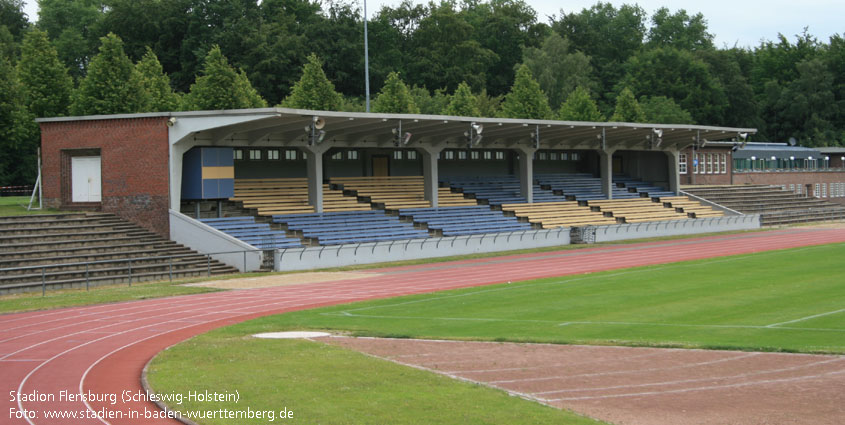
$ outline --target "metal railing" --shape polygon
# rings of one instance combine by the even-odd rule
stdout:
[[[206,270],[207,276],[211,277],[212,256],[221,255],[243,254],[244,271],[248,265],[247,255],[252,252],[264,252],[268,250],[255,249],[253,250],[243,250],[207,253],[175,254],[177,255],[159,256],[136,257],[108,260],[102,260],[85,262],[59,263],[31,266],[0,268],[0,275],[14,271],[40,270],[41,280],[42,296],[46,295],[47,286],[54,283],[47,280],[47,269],[53,268],[80,267],[84,266],[85,284],[86,291],[90,290],[91,273],[102,269],[91,269],[93,265],[126,263],[126,275],[123,275],[128,278],[128,286],[132,287],[133,275],[133,261],[136,265],[136,272],[139,263],[158,260],[167,260],[169,282],[173,282],[174,266],[174,260],[200,256],[204,256],[206,260]],[[11,288],[5,285],[0,285],[0,291]],[[80,273],[80,270],[66,272],[69,273]],[[112,267],[111,271],[119,270]],[[115,276],[116,279],[123,276]]]

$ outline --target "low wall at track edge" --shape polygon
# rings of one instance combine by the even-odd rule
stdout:
[[[465,236],[429,238],[367,243],[284,249],[276,250],[274,255],[275,271],[292,271],[375,263],[455,256],[480,253],[485,253],[566,245],[570,244],[570,228],[562,228],[500,233],[493,233]]]
[[[573,242],[590,243],[608,242],[635,239],[698,234],[748,230],[761,228],[760,216],[755,213],[750,215],[740,215],[703,218],[611,225],[607,226],[589,226],[573,229],[572,234]]]

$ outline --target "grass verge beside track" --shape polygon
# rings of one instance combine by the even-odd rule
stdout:
[[[28,211],[25,207],[29,204],[30,196],[14,196],[12,197],[0,197],[0,217],[7,216],[35,215],[69,213],[69,211],[65,211],[50,209],[34,210]],[[33,204],[37,207],[37,201]]]

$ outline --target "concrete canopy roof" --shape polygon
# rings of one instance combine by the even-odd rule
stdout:
[[[281,108],[110,115],[37,119],[38,123],[160,117],[169,117],[172,123],[170,140],[172,145],[188,138],[200,143],[225,146],[305,146],[310,140],[305,130],[315,116],[324,120],[325,140],[338,147],[393,147],[396,136],[393,131],[401,126],[401,134],[411,133],[410,142],[402,147],[413,148],[423,145],[459,148],[465,148],[468,144],[465,134],[473,123],[483,125],[482,140],[475,148],[513,148],[518,146],[533,147],[534,141],[532,134],[539,129],[541,149],[602,149],[602,134],[604,132],[607,150],[670,150],[683,149],[699,141],[731,139],[741,134],[755,134],[757,129],[689,125],[539,120],[448,116],[317,111]]]

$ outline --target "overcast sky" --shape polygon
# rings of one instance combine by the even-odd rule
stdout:
[[[816,36],[820,41],[827,42],[832,34],[845,34],[845,24],[842,19],[845,15],[845,1],[840,0],[699,0],[638,0],[637,2],[649,15],[664,5],[672,10],[685,9],[690,14],[701,12],[707,20],[709,29],[715,36],[715,42],[718,47],[738,45],[744,47],[756,47],[762,39],[775,40],[779,32],[785,35],[792,41],[807,26],[811,35]],[[597,0],[526,0],[537,12],[540,19],[547,22],[546,16],[560,15],[561,7],[565,13],[576,12],[595,4]],[[384,4],[397,5],[401,0],[369,0],[367,6],[370,17]],[[25,10],[31,21],[37,20],[37,0],[27,0]],[[608,2],[617,6],[633,2],[612,0]],[[417,3],[427,3],[427,0],[413,0]]]

